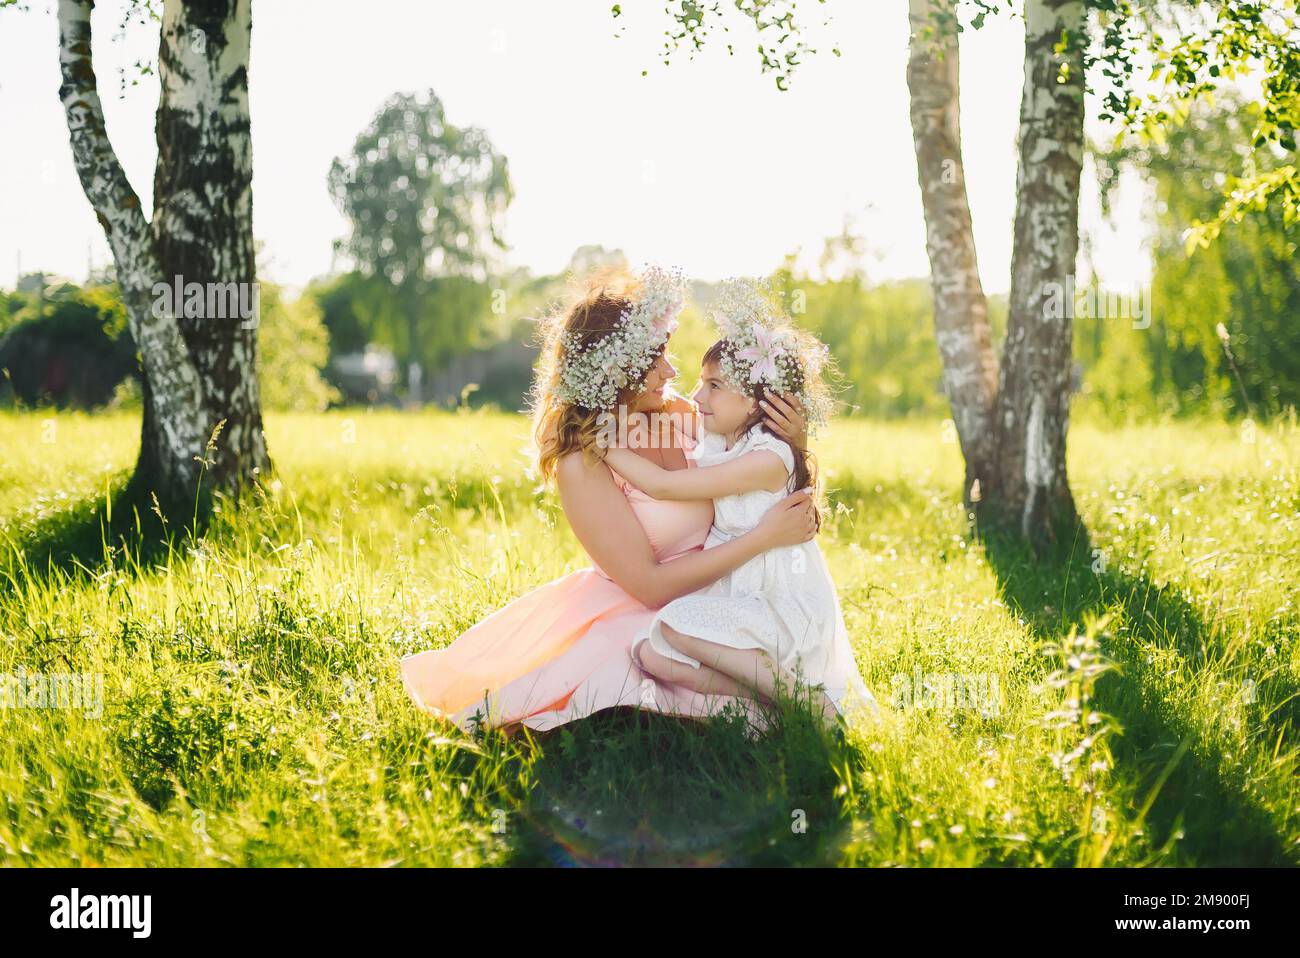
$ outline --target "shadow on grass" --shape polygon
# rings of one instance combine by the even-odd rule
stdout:
[[[750,741],[741,718],[725,715],[703,723],[627,708],[611,709],[547,733],[531,733],[537,750],[532,786],[520,810],[521,827],[514,840],[510,864],[562,866],[737,866],[834,864],[851,824],[836,798],[837,770],[853,763],[848,746],[839,735],[822,732],[808,710],[787,707],[766,736]]]
[[[0,576],[27,577],[44,584],[79,573],[91,573],[103,567],[110,555],[119,566],[125,559],[134,570],[146,570],[159,564],[184,541],[203,535],[211,521],[210,499],[158,501],[144,484],[132,477],[120,480],[104,495],[79,500],[60,511],[26,524],[13,523],[4,531],[4,556],[0,560]]]
[[[1206,654],[1215,652],[1213,634],[1200,614],[1172,587],[1157,585],[1147,577],[1111,567],[1096,572],[1086,529],[1080,527],[1076,538],[1054,551],[1034,555],[1022,541],[992,532],[983,537],[984,548],[1008,604],[1021,615],[1041,642],[1057,641],[1075,624],[1082,633],[1086,616],[1119,611],[1122,619],[1102,642],[1102,652],[1120,667],[1100,677],[1094,704],[1117,720],[1123,730],[1111,742],[1117,775],[1137,783],[1137,794],[1146,798],[1186,737],[1193,739],[1158,792],[1145,820],[1154,847],[1162,847],[1177,828],[1185,833],[1173,853],[1173,863],[1198,866],[1295,865],[1294,855],[1265,809],[1247,794],[1227,755],[1201,740],[1197,729],[1165,689],[1170,650],[1192,668],[1206,668]],[[1273,711],[1273,737],[1295,732],[1294,716]]]
[[[247,486],[239,498],[218,492],[227,521],[214,531],[214,495],[202,485],[195,494],[158,502],[150,486],[133,473],[122,473],[112,481],[106,510],[104,493],[70,502],[58,512],[31,521],[7,521],[0,535],[0,580],[25,568],[25,574],[38,582],[57,581],[57,573],[91,572],[102,567],[110,548],[118,566],[126,555],[132,568],[145,571],[161,563],[178,548],[215,532],[223,534],[243,511],[255,514],[258,522],[285,521],[285,532],[294,530],[292,513],[276,514],[276,510],[261,511],[262,496],[276,497],[260,485]],[[507,516],[537,503],[531,486],[521,481],[502,483],[493,475],[466,475],[442,484],[435,504],[473,511],[483,518],[508,523]],[[423,473],[390,475],[388,484],[424,482]]]

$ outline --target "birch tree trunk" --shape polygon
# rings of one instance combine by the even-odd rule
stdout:
[[[252,222],[252,163],[248,79],[251,32],[251,0],[166,0],[163,10],[159,62],[161,94],[156,123],[158,153],[154,184],[153,235],[164,282],[198,283],[205,292],[203,310],[181,309],[177,318],[197,372],[211,420],[223,422],[209,475],[218,488],[234,489],[250,481],[269,466],[263,431],[256,366],[257,288]]]
[[[1065,458],[1070,395],[1073,283],[1078,246],[1078,206],[1083,147],[1083,65],[1085,14],[1083,0],[1028,0],[1012,272],[1008,326],[1001,364],[995,357],[977,264],[960,147],[958,35],[953,0],[909,0],[911,31],[908,77],[914,142],[927,229],[937,338],[946,388],[966,464],[964,499],[986,520],[1001,524],[1015,521],[1025,538],[1040,544],[1075,526],[1077,515],[1068,482]]]
[[[1027,0],[1025,7],[1026,34],[1013,257],[1007,334],[1000,371],[997,418],[998,446],[996,499],[1032,541],[1049,539],[1078,521],[1066,473],[1066,436],[1068,431],[1072,350],[1073,283],[1078,246],[1078,206],[1084,138],[1083,62],[1085,15],[1083,0]]]
[[[211,456],[210,487],[237,490],[269,467],[262,431],[255,362],[256,311],[238,307],[256,304],[251,221],[251,147],[249,139],[247,71],[251,22],[249,0],[215,0],[191,4],[165,0],[160,55],[161,99],[157,117],[158,159],[155,182],[153,223],[148,222],[108,138],[91,57],[91,0],[59,0],[61,94],[79,181],[109,240],[132,334],[141,353],[145,389],[137,483],[167,500],[194,496],[201,457],[218,423],[223,427]],[[198,297],[159,295],[159,290],[184,291],[198,289]]]
[[[108,239],[132,335],[140,351],[146,388],[141,458],[143,464],[146,442],[157,458],[152,470],[162,493],[180,490],[195,474],[194,456],[202,453],[208,430],[199,378],[175,318],[169,310],[154,310],[153,286],[162,275],[148,222],[108,138],[91,58],[91,0],[60,0],[58,9],[61,77],[60,95],[69,129],[74,162],[82,187]]]
[[[979,274],[961,150],[959,95],[959,49],[952,0],[909,0],[910,34],[907,76],[910,98],[910,116],[926,225],[927,251],[930,262],[936,338],[941,355],[944,390],[949,399],[966,468],[963,496],[968,506],[978,509],[988,490],[995,469],[997,436],[993,421],[997,389],[997,363],[992,344],[986,301]]]

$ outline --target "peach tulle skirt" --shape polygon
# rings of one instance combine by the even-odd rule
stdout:
[[[751,700],[719,695],[704,696],[682,686],[661,682],[641,670],[630,654],[633,639],[647,630],[655,614],[596,569],[585,569],[552,581],[522,596],[469,629],[447,648],[424,651],[402,658],[400,668],[405,687],[418,707],[469,730],[477,723],[495,728],[521,725],[543,731],[606,709],[624,705],[693,718],[715,715],[730,705],[743,711],[755,726],[763,723]]]

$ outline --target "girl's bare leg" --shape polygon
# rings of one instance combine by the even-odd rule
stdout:
[[[652,649],[646,641],[637,646],[636,656],[644,671],[663,682],[678,685],[695,693],[698,698],[692,704],[691,718],[705,718],[717,714],[716,702],[710,701],[716,696],[730,697],[744,712],[753,737],[759,735],[766,726],[766,718],[762,711],[764,701],[751,690],[722,673],[703,665],[699,668],[667,658]]]
[[[774,699],[779,686],[787,695],[792,693],[794,686],[793,678],[779,670],[769,653],[760,649],[738,649],[720,645],[682,633],[661,622],[662,634],[670,646],[698,660],[704,665],[744,685],[748,691],[742,694],[757,694],[768,700]],[[824,721],[833,722],[838,713],[829,697],[822,688],[816,687],[810,692]]]
[[[788,678],[779,673],[770,655],[764,650],[731,648],[684,634],[661,622],[662,635],[670,646],[700,661],[703,665],[732,679],[744,686],[750,694],[756,692],[770,699],[776,695],[778,684],[789,692],[791,684]]]
[[[704,664],[699,668],[666,657],[658,653],[646,642],[641,642],[637,649],[636,655],[643,669],[654,677],[666,682],[677,684],[699,693],[713,695],[725,695],[739,697],[752,697],[753,691],[729,676]]]

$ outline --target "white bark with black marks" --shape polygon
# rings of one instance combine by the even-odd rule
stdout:
[[[966,465],[964,495],[968,503],[985,495],[995,462],[996,434],[993,421],[997,384],[997,362],[992,346],[986,299],[980,279],[964,172],[960,131],[958,38],[951,0],[909,0],[909,16],[911,28],[907,76],[910,95],[910,115],[926,225],[927,251],[930,263],[936,338],[941,358],[944,389],[948,397]]]
[[[156,126],[158,149],[152,222],[148,222],[107,137],[91,57],[91,0],[59,0],[61,90],[75,162],[83,188],[109,239],[132,332],[143,359],[144,405],[137,479],[166,498],[193,496],[201,458],[217,424],[222,424],[207,479],[211,486],[237,491],[270,467],[262,427],[256,368],[256,314],[188,315],[180,303],[155,297],[155,286],[198,283],[205,289],[233,284],[254,293],[256,280],[252,231],[252,158],[247,81],[251,31],[251,0],[213,0],[203,3],[164,0],[159,61],[161,93]]]
[[[999,497],[1018,517],[1023,535],[1033,540],[1050,537],[1056,528],[1078,520],[1066,474],[1066,435],[1068,430],[1072,355],[1072,309],[1048,308],[1055,292],[1072,289],[1078,248],[1078,204],[1084,145],[1084,87],[1083,66],[1085,11],[1082,0],[1027,0],[1024,81],[1021,110],[1017,200],[1007,335],[1000,371],[997,424]]]
[[[145,414],[156,422],[155,442],[163,456],[164,483],[187,483],[196,469],[193,457],[201,453],[212,426],[206,419],[200,381],[195,365],[191,362],[176,318],[168,311],[155,311],[152,288],[161,275],[153,239],[138,197],[128,181],[108,137],[92,61],[91,22],[92,0],[60,0],[58,7],[61,83],[59,92],[69,130],[74,163],[84,191],[106,234],[112,252],[131,331],[141,355],[144,373],[150,385]]]
[[[1071,289],[1078,247],[1078,203],[1083,150],[1083,61],[1085,12],[1082,0],[1027,0],[1024,78],[1021,109],[1017,199],[1008,328],[1000,364],[993,350],[986,303],[979,278],[960,147],[958,39],[953,0],[909,0],[911,35],[908,74],[914,142],[927,229],[927,249],[931,265],[936,333],[944,380],[966,463],[965,499],[987,516],[1016,521],[1025,537],[1038,543],[1077,519],[1066,473],[1065,453],[1069,414],[1072,322],[1069,311],[1046,308],[1054,292]]]
[[[201,4],[165,0],[163,11],[159,60],[161,91],[156,128],[158,144],[153,228],[162,276],[222,288],[255,289],[256,273],[252,226],[252,153],[248,82],[251,24],[251,0],[214,0]],[[207,408],[225,423],[214,452],[212,476],[217,485],[233,489],[252,480],[269,466],[263,431],[256,368],[256,317],[206,314],[200,317],[180,316],[180,324],[199,375]]]

